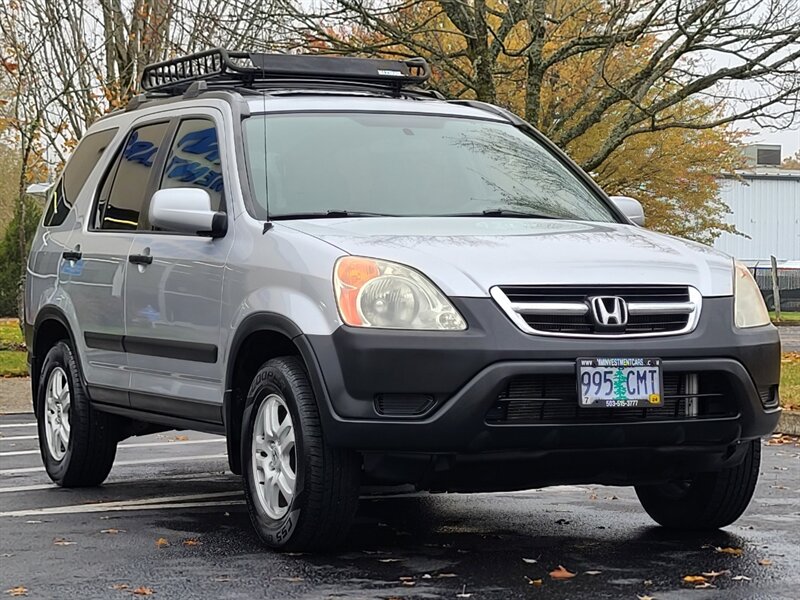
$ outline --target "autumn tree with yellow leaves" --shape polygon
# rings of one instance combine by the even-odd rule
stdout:
[[[332,0],[311,15],[304,4],[294,5],[294,16],[303,33],[298,44],[324,52],[403,57],[422,55],[434,64],[435,86],[449,97],[464,97],[499,104],[526,118],[575,159],[608,193],[632,195],[644,202],[650,227],[708,243],[728,227],[723,220],[727,207],[718,200],[718,176],[742,166],[738,145],[742,136],[732,125],[748,119],[764,126],[786,127],[797,119],[800,84],[800,7],[797,0],[383,0]]]

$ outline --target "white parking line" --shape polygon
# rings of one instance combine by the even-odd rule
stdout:
[[[26,436],[14,436],[6,437],[0,436],[0,442],[9,441],[37,440],[39,435],[28,435]]]
[[[34,427],[38,424],[34,421],[35,422],[27,423],[20,423],[4,424],[0,424],[0,428],[11,428],[30,427]]]
[[[115,462],[114,467],[152,464],[160,464],[178,462],[184,462],[206,460],[223,459],[228,456],[225,454],[216,454],[212,455],[198,455],[181,457],[161,458],[137,460]],[[44,472],[44,467],[26,467],[24,468],[16,468],[0,470],[0,476],[5,475],[12,475],[30,473]]]
[[[184,508],[189,506],[208,505],[222,505],[242,502],[242,500],[216,500],[212,502],[194,502],[200,500],[228,498],[242,495],[242,491],[230,491],[213,493],[170,496],[100,503],[91,503],[63,506],[0,512],[0,517],[14,517],[101,512],[121,510],[151,510],[156,507],[161,508]]]
[[[225,441],[224,437],[223,439],[214,439],[192,440],[177,442],[148,442],[140,443],[120,444],[117,448],[136,448],[147,447],[170,446],[176,447],[193,444],[220,443]],[[0,457],[7,456],[40,455],[40,450],[23,450],[17,451],[0,452]]]
[[[212,478],[215,482],[224,481],[220,478],[235,476],[226,473],[221,469],[216,471],[212,471],[180,474],[166,477],[157,477],[157,479],[143,479],[121,480],[103,484],[104,488],[119,486],[130,486],[138,484],[151,483],[157,482],[160,484],[173,481],[203,481],[207,482]],[[5,493],[14,493],[44,490],[56,490],[61,489],[55,483],[48,484],[40,484],[21,486],[0,486],[0,494]]]

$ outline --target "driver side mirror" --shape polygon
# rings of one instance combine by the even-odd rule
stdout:
[[[225,235],[227,228],[227,213],[212,210],[210,197],[207,191],[197,188],[172,188],[159,190],[152,197],[149,209],[149,221],[154,226],[171,231],[214,237],[221,237]]]
[[[625,196],[610,196],[611,200],[620,211],[633,223],[639,226],[643,227],[645,223],[645,217],[643,208],[640,202],[633,198]]]

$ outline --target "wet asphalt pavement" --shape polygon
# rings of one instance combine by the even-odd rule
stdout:
[[[782,348],[783,352],[800,352],[800,326],[794,325],[796,326],[782,326],[778,327],[780,333]]]
[[[117,461],[106,486],[85,490],[62,490],[51,485],[42,469],[31,415],[0,416],[0,595],[21,585],[29,598],[131,598],[151,590],[153,598],[492,598],[650,598],[800,599],[800,444],[765,445],[760,485],[750,509],[738,523],[722,531],[699,534],[673,533],[656,527],[641,510],[631,488],[572,486],[516,493],[465,495],[433,495],[362,500],[353,531],[341,551],[327,555],[279,555],[263,549],[252,532],[243,502],[239,478],[227,473],[223,438],[191,432],[173,432],[126,440],[118,451]],[[681,581],[684,575],[724,572],[708,579],[716,588],[697,589]],[[565,581],[552,580],[548,573],[560,565],[577,575]],[[741,557],[719,552],[715,548],[742,549]]]

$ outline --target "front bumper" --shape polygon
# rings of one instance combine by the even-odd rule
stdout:
[[[460,454],[519,452],[529,454],[600,449],[705,450],[724,454],[729,446],[773,432],[781,409],[764,407],[760,391],[778,388],[780,369],[780,345],[777,330],[771,326],[739,331],[732,325],[732,298],[706,298],[697,328],[686,335],[617,340],[542,337],[525,334],[509,321],[491,299],[458,298],[452,299],[469,323],[468,331],[434,333],[340,328],[331,336],[308,336],[304,338],[312,380],[318,394],[326,439],[332,444],[365,452],[451,453]],[[714,373],[728,381],[730,409],[726,416],[633,422],[604,422],[499,424],[487,423],[487,414],[511,378],[533,374],[574,375],[576,358],[583,357],[661,357],[665,374],[672,372]],[[423,396],[432,399],[432,407],[421,416],[403,418],[380,415],[376,409],[377,396]]]

